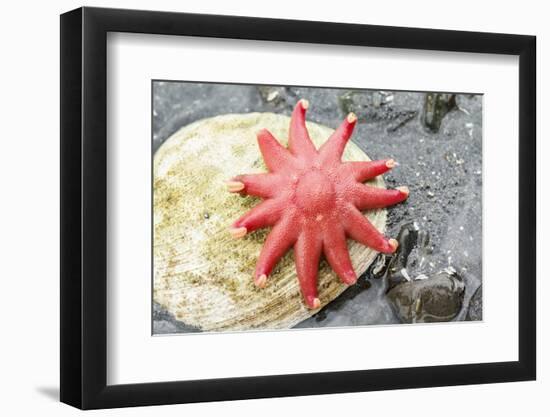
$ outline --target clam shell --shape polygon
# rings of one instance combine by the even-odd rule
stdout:
[[[228,225],[260,201],[256,198],[239,196],[226,191],[225,181],[237,174],[267,172],[256,141],[256,132],[265,127],[286,146],[290,117],[271,113],[252,113],[247,114],[231,114],[200,120],[182,128],[170,137],[155,153],[153,166],[154,174],[154,235],[153,298],[178,320],[205,331],[226,331],[289,328],[313,315],[317,310],[310,310],[303,305],[291,250],[286,254],[268,280],[267,286],[263,289],[256,288],[252,278],[256,261],[268,230],[257,231],[239,240],[233,240],[228,232]],[[347,288],[323,260],[320,265],[318,289],[322,307],[336,298]],[[359,276],[377,256],[375,251],[350,240],[348,244],[353,265]],[[318,148],[335,130],[310,121],[307,125],[311,137]],[[343,160],[369,160],[366,154],[354,143],[349,142]],[[376,210],[368,213],[368,218],[380,231],[384,231],[386,220],[386,210]],[[370,184],[384,188],[384,181],[379,177]]]

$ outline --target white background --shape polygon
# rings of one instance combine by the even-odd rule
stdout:
[[[1,29],[2,55],[2,137],[5,144],[0,170],[3,195],[1,209],[3,301],[1,305],[4,328],[0,347],[1,393],[0,409],[7,415],[38,413],[49,415],[73,415],[77,411],[56,402],[58,387],[58,274],[59,270],[58,231],[58,176],[59,91],[58,13],[81,5],[70,1],[61,1],[54,4],[8,2],[3,8]],[[393,1],[386,4],[342,1],[336,3],[280,1],[270,3],[234,0],[230,2],[205,0],[187,4],[176,1],[89,2],[87,5],[280,17],[334,21],[534,34],[538,35],[538,107],[539,213],[550,210],[548,195],[541,192],[549,177],[550,168],[541,166],[540,161],[548,158],[548,143],[542,144],[542,137],[548,136],[548,126],[542,124],[543,98],[550,95],[549,84],[539,77],[548,68],[550,29],[547,24],[542,2],[526,1],[507,7],[504,2],[486,3],[467,1],[450,3]],[[549,349],[550,333],[548,323],[549,303],[542,304],[550,286],[539,268],[538,302],[539,322],[539,377],[537,382],[308,397],[104,411],[94,414],[149,415],[273,415],[307,413],[329,416],[342,411],[427,416],[434,415],[461,416],[468,412],[478,415],[485,413],[504,415],[544,415],[548,413],[547,393],[550,389],[550,368],[546,353]],[[550,221],[539,214],[539,260],[549,251]]]
[[[327,46],[234,40],[215,40],[129,34],[111,34],[108,39],[108,170],[109,182],[108,203],[109,241],[108,256],[108,384],[117,384],[264,375],[507,361],[517,361],[517,272],[518,84],[518,58],[512,56],[393,50],[374,48]],[[395,89],[483,92],[483,232],[484,322],[439,324],[416,326],[376,326],[266,332],[150,337],[151,259],[150,171],[143,169],[150,164],[150,79],[177,79],[234,82],[252,82],[296,85],[373,87],[390,86]],[[363,346],[377,346],[377,354],[361,354]],[[509,242],[499,238],[503,224],[507,225]],[[510,203],[502,207],[501,198],[504,194]],[[345,349],[353,354],[329,354]],[[509,253],[506,263],[502,262],[502,253]],[[341,68],[362,68],[342,73]],[[414,355],[402,354],[412,348]],[[218,62],[224,62],[222,73]]]

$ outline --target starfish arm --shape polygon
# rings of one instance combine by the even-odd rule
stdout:
[[[347,235],[353,239],[379,252],[386,253],[394,253],[397,247],[397,242],[393,239],[388,239],[375,228],[370,222],[359,210],[352,206],[351,206],[345,211],[345,215],[342,218]]]
[[[357,182],[364,182],[385,173],[396,165],[395,161],[392,159],[387,160],[367,161],[360,161],[346,162],[342,164],[340,169],[342,170],[345,177],[352,176]]]
[[[296,105],[292,113],[289,132],[289,150],[293,155],[300,156],[311,157],[317,154],[317,151],[310,138],[305,122],[305,114],[308,107],[308,103],[307,100],[301,99]]]
[[[292,219],[288,217],[283,219],[275,225],[267,237],[260,253],[256,266],[254,280],[256,284],[261,287],[265,286],[267,278],[271,273],[274,267],[284,255],[296,242],[296,235],[295,228],[290,227],[292,223]]]
[[[318,297],[317,286],[318,271],[322,248],[322,240],[315,234],[315,230],[311,229],[304,229],[300,234],[294,246],[294,255],[297,274],[303,297],[308,307],[313,309],[320,307],[320,301]]]
[[[385,189],[357,183],[347,190],[347,200],[353,202],[356,207],[360,210],[384,208],[385,207],[399,203],[407,199],[409,192],[407,187],[400,187],[396,189]]]
[[[291,168],[295,165],[294,158],[290,152],[280,144],[274,136],[266,129],[262,129],[257,134],[257,138],[260,150],[265,163],[269,171],[274,172]]]
[[[264,173],[260,174],[256,174],[240,175],[235,177],[227,183],[228,190],[231,192],[238,192],[244,195],[248,195],[260,197],[265,199],[273,196],[277,189],[278,184],[280,180],[278,176],[272,173]]]
[[[233,223],[232,227],[230,231],[234,237],[239,238],[255,230],[273,225],[280,219],[283,206],[280,201],[273,199],[269,199],[263,201],[254,207]]]
[[[346,146],[351,136],[357,120],[356,116],[352,113],[350,113],[338,128],[320,148],[319,152],[322,163],[327,163],[340,161]]]
[[[347,245],[345,233],[339,224],[327,227],[324,234],[323,241],[323,249],[325,256],[331,267],[344,283],[349,285],[353,284],[358,280],[351,261]]]

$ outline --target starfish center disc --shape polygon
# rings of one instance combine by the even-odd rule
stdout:
[[[315,170],[303,174],[299,179],[296,186],[296,204],[303,212],[314,215],[317,221],[323,220],[323,214],[333,209],[335,204],[336,194],[333,185],[328,176],[319,170]]]

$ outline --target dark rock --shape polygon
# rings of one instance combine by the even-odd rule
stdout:
[[[390,289],[387,295],[391,302],[395,312],[402,322],[408,323],[435,322],[449,321],[456,317],[460,311],[464,296],[465,285],[463,281],[453,268],[449,267],[429,277],[424,276],[410,281],[401,283]]]
[[[292,94],[290,90],[285,87],[281,86],[258,86],[258,90],[263,100],[267,103],[275,107],[283,106],[287,106],[291,107],[295,104],[296,98],[294,94]]]
[[[457,108],[456,99],[456,94],[432,93],[426,93],[425,99],[423,121],[424,125],[432,132],[438,132],[440,128],[442,119],[452,110]]]
[[[389,262],[386,274],[388,282],[388,291],[397,285],[411,280],[410,276],[419,275],[423,272],[425,272],[424,268],[428,254],[431,252],[430,243],[430,236],[429,232],[420,229],[418,225],[412,221],[403,225],[400,230],[397,239],[399,243],[398,249]]]
[[[473,295],[471,299],[468,307],[468,311],[466,316],[466,320],[471,321],[480,321],[483,319],[482,316],[482,286],[480,285]]]
[[[369,267],[367,271],[367,276],[370,278],[378,279],[383,277],[386,273],[387,268],[393,256],[381,253],[375,258],[375,259]]]
[[[397,251],[389,262],[386,270],[387,288],[386,294],[391,303],[393,310],[402,322],[409,323],[449,321],[456,317],[461,310],[465,291],[465,284],[454,268],[449,267],[434,273],[430,270],[429,261],[432,250],[429,231],[421,230],[416,223],[408,223],[402,226],[398,236],[399,246]]]

